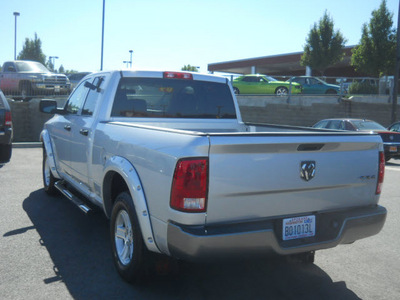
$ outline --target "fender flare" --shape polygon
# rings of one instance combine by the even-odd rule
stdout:
[[[48,161],[52,175],[57,179],[61,179],[61,177],[58,173],[56,166],[55,161],[52,144],[51,142],[50,135],[46,129],[43,129],[40,135],[40,141],[42,142],[49,159],[48,160]]]
[[[139,176],[133,165],[125,158],[118,156],[113,156],[107,160],[104,166],[104,174],[102,188],[102,195],[105,214],[109,217],[112,209],[112,202],[104,199],[105,192],[105,184],[107,180],[107,174],[114,172],[120,175],[124,179],[127,186],[132,197],[136,213],[144,241],[148,250],[157,253],[161,253],[156,244],[155,241],[151,223],[149,211],[147,205],[147,203]]]

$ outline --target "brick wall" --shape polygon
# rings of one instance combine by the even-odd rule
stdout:
[[[311,126],[321,119],[338,117],[349,118],[365,118],[374,120],[385,126],[389,126],[391,122],[392,104],[388,102],[388,96],[355,97],[350,100],[343,100],[336,96],[293,96],[289,99],[285,97],[267,96],[263,96],[238,96],[238,100],[243,120],[247,122],[265,123],[291,125],[306,126]],[[39,99],[34,99],[28,102],[19,102],[9,101],[11,107],[14,130],[14,142],[30,142],[39,141],[39,137],[44,123],[52,116],[39,112]],[[65,101],[65,99],[58,99],[60,107]],[[397,115],[400,120],[400,110],[398,105]]]

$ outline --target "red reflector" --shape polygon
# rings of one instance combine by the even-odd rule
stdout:
[[[206,212],[208,183],[208,159],[184,159],[178,161],[175,169],[172,186],[170,204],[171,208],[181,211],[190,212]]]
[[[192,80],[193,78],[192,74],[188,73],[178,72],[164,72],[163,75],[164,78],[173,79],[183,79]]]
[[[383,182],[384,181],[385,163],[385,159],[384,152],[379,152],[379,162],[378,179],[376,191],[376,195],[381,194]]]
[[[5,126],[12,126],[12,121],[11,112],[5,112]]]

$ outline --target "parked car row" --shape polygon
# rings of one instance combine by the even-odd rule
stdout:
[[[275,94],[280,96],[290,94],[297,94],[301,93],[306,94],[340,94],[340,85],[329,84],[322,80],[316,77],[306,76],[295,76],[286,81],[279,81],[270,76],[259,74],[250,74],[248,75],[244,75],[234,79],[232,83],[235,94]]]
[[[320,121],[313,125],[314,128],[325,129],[344,130],[365,132],[367,131],[376,133],[380,135],[384,144],[385,158],[386,162],[392,158],[400,158],[400,121],[393,124],[387,129],[383,126],[376,122],[371,120],[361,119],[325,119]]]

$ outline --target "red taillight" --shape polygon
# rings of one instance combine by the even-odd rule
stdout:
[[[170,205],[173,209],[186,212],[205,212],[206,210],[208,185],[208,159],[183,159],[178,161],[175,170],[172,185]]]
[[[10,126],[11,128],[12,124],[12,119],[11,112],[5,112],[5,126]]]
[[[385,159],[384,152],[379,152],[379,162],[378,179],[376,191],[376,195],[381,194],[383,182],[384,181],[385,163]]]
[[[191,73],[177,72],[164,72],[163,75],[164,78],[173,79],[184,79],[191,80],[193,79],[193,75]]]

